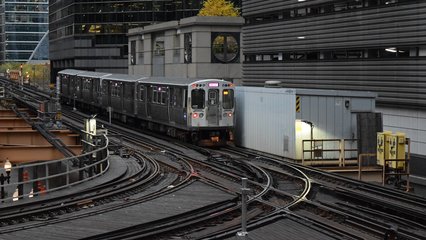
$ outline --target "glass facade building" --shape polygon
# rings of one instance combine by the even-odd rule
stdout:
[[[48,0],[0,0],[0,63],[7,62],[26,62],[30,60],[48,60],[48,40],[47,36],[48,30]]]
[[[204,1],[196,0],[181,0],[109,1],[101,0],[93,1],[71,0],[50,1],[49,25],[50,31],[49,39],[50,45],[50,55],[53,78],[59,70],[69,68],[118,73],[128,73],[128,46],[127,33],[130,28],[140,27],[159,22],[169,21],[197,15]]]

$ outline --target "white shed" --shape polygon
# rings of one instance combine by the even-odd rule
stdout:
[[[376,93],[367,92],[359,92],[330,90],[296,89],[256,87],[236,87],[236,112],[235,141],[236,145],[280,156],[298,160],[303,159],[320,161],[325,160],[335,160],[341,158],[356,158],[359,151],[361,138],[366,142],[370,141],[367,137],[369,131],[381,131],[381,116],[374,114]],[[367,115],[371,118],[372,114],[374,119],[379,117],[378,121],[365,120]],[[302,140],[306,151],[302,154]],[[347,150],[342,156],[341,146]],[[367,131],[359,131],[363,128]]]

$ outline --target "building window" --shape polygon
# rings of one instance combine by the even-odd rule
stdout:
[[[130,51],[131,49],[130,56],[130,64],[132,65],[136,65],[136,41],[131,41],[130,46]]]
[[[138,58],[138,62],[136,63],[140,64],[144,64],[144,41],[142,40],[140,42],[139,40],[139,45]]]
[[[184,36],[184,63],[192,63],[192,33],[185,33]]]
[[[422,46],[405,46],[403,47],[384,47],[364,49],[348,49],[311,51],[285,52],[259,54],[261,53],[251,54],[247,54],[244,56],[246,62],[266,62],[270,61],[274,62],[285,61],[318,61],[329,60],[338,61],[370,59],[404,58],[414,58],[426,56],[426,47]]]
[[[164,56],[165,53],[164,42],[163,40],[159,40],[155,42],[154,55],[157,56]]]
[[[173,40],[173,44],[174,46],[173,53],[173,62],[176,63],[180,63],[180,35],[178,34],[173,37],[174,42]]]
[[[273,21],[284,21],[291,18],[307,17],[312,16],[331,13],[336,12],[347,11],[351,11],[363,8],[382,6],[396,6],[394,5],[412,1],[410,0],[348,0],[344,1],[328,1],[334,3],[326,3],[312,6],[308,7],[304,7],[281,11],[273,12],[269,12],[267,15],[265,14],[253,16],[246,18],[247,25],[260,24]]]
[[[239,33],[212,33],[212,62],[216,63],[219,62],[226,63],[235,62],[239,62]]]

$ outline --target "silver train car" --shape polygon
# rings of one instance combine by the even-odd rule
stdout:
[[[234,112],[235,103],[234,96],[234,85],[230,82],[218,79],[199,79],[131,76],[131,75],[94,72],[66,69],[58,73],[61,88],[61,100],[66,103],[73,104],[77,107],[91,112],[105,115],[111,110],[113,118],[154,131],[161,132],[184,141],[204,146],[216,146],[223,145],[232,138],[235,117]]]

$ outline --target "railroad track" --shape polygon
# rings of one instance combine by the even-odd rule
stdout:
[[[120,239],[125,237],[136,236],[139,238],[144,237],[148,238],[162,234],[168,235],[172,232],[179,232],[179,229],[187,229],[184,231],[190,231],[187,226],[199,226],[195,228],[200,228],[204,225],[212,225],[213,221],[216,225],[227,225],[226,229],[222,228],[219,230],[224,231],[234,228],[241,223],[235,220],[240,216],[240,206],[235,199],[232,203],[223,204],[224,207],[214,206],[214,211],[210,211],[199,210],[193,213],[187,213],[187,216],[176,216],[166,220],[161,224],[156,224],[164,227],[159,228],[155,227],[149,227],[149,224],[142,224],[132,227],[121,229],[120,230],[91,237],[97,239]],[[203,159],[197,159],[191,158],[185,155],[185,151],[188,151],[188,146],[179,144],[178,146],[168,144],[164,147],[164,143],[160,144],[152,142],[148,143],[144,142],[142,146],[149,151],[159,152],[173,159],[182,159],[190,163],[192,167],[191,174],[197,181],[201,181],[227,192],[237,195],[241,188],[240,184],[241,178],[247,174],[260,175],[262,179],[266,179],[270,178],[265,172],[255,166],[245,163],[241,163],[247,171],[240,171],[238,175],[234,173],[235,168],[230,169],[223,166],[213,164]],[[134,132],[114,126],[110,125],[108,131],[122,135],[125,141],[131,142],[131,145],[140,145],[134,140],[138,138]],[[265,209],[269,210],[272,207],[265,204],[256,203],[256,207],[252,212],[251,217],[256,217],[265,213]],[[253,184],[256,184],[259,192],[255,198],[260,199],[262,195],[266,194],[268,188],[270,188],[272,183],[267,180],[267,185],[262,185],[253,180]],[[205,230],[209,234],[214,234],[209,230]],[[107,123],[100,121],[101,125]],[[249,172],[251,171],[256,172],[255,174]],[[214,232],[219,231],[215,228]],[[229,222],[235,222],[230,225]],[[207,158],[203,155],[202,158]]]
[[[240,193],[240,178],[245,177],[249,178],[249,187],[253,189],[248,206],[249,231],[256,233],[256,229],[272,223],[283,221],[332,239],[383,239],[385,232],[397,226],[397,235],[402,239],[423,239],[426,234],[426,200],[417,196],[346,178],[280,159],[276,159],[253,152],[236,148],[229,148],[218,151],[200,148],[164,138],[160,140],[126,129],[103,123],[110,132],[122,136],[125,148],[133,152],[143,152],[151,157],[161,165],[163,170],[162,174],[172,174],[181,180],[181,186],[166,181],[160,194],[142,198],[127,196],[135,205],[152,201],[160,201],[168,196],[184,191],[192,185],[201,183],[229,194],[234,197],[207,205],[203,208],[194,209],[158,219],[89,236],[94,239],[168,239],[172,238],[209,239],[233,237],[240,228],[240,203],[238,197]],[[113,211],[119,209],[122,202],[115,204],[111,201],[116,209],[102,210],[94,210],[86,214],[71,214],[77,219]],[[145,189],[144,192],[156,192],[152,189]],[[150,194],[136,192],[137,196]],[[115,199],[126,199],[123,195]]]
[[[223,150],[232,154],[238,159],[243,158],[250,158],[250,162],[264,169],[272,175],[291,166],[303,172],[312,183],[310,191],[303,200],[289,207],[275,211],[271,215],[259,221],[263,222],[274,221],[278,218],[292,218],[296,222],[300,222],[319,231],[329,233],[329,237],[336,239],[383,239],[386,232],[396,229],[399,239],[424,239],[426,232],[426,199],[412,194],[367,183],[358,181],[309,167],[302,166],[289,161],[285,161],[259,155],[258,153],[236,148]],[[256,228],[259,220],[251,223],[249,227]],[[234,231],[220,236],[224,237],[234,235]]]

